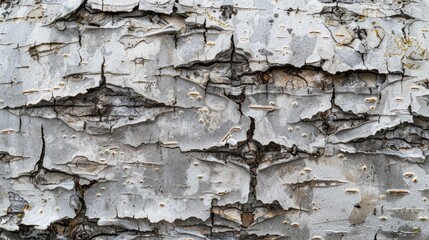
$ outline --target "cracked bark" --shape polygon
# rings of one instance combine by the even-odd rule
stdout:
[[[429,197],[428,180],[429,110],[427,68],[428,4],[423,1],[405,1],[333,0],[277,2],[248,0],[229,2],[178,0],[155,1],[149,0],[80,0],[60,2],[0,0],[0,51],[4,57],[0,61],[0,239],[36,238],[41,239],[414,239],[427,239],[429,235],[427,206]]]

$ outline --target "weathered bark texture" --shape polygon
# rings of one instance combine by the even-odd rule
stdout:
[[[429,70],[427,49],[429,44],[429,2],[424,0],[75,0],[1,0],[0,6],[0,239],[34,238],[39,239],[360,239],[428,239],[429,157]]]

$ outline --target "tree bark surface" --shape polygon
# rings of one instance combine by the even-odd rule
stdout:
[[[427,49],[429,44],[429,3],[424,0],[222,0],[1,0],[0,8],[0,239],[295,239],[428,239],[429,157],[429,70]]]

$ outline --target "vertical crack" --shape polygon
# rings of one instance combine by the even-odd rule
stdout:
[[[78,40],[79,48],[77,52],[78,52],[80,60],[79,63],[80,66],[82,63],[82,57],[80,53],[82,46],[82,37],[80,29],[78,29],[78,38],[79,36]]]
[[[203,36],[205,45],[206,43],[207,45],[207,30],[206,23],[206,19],[205,19],[203,25],[204,29]]]
[[[96,106],[97,113],[99,117],[99,121],[102,122],[102,118],[104,113],[105,113],[106,109],[104,102],[104,98],[106,94],[106,86],[105,67],[105,59],[103,56],[103,61],[101,65],[100,78],[101,78],[100,85],[101,90],[99,95],[97,99]]]
[[[250,117],[251,122],[249,130],[247,132],[247,147],[246,145],[247,150],[245,153],[245,157],[248,165],[250,169],[250,177],[249,190],[248,201],[242,205],[243,209],[242,216],[241,215],[242,221],[242,227],[246,230],[254,221],[254,210],[255,204],[257,200],[256,195],[257,176],[258,160],[259,156],[258,155],[258,151],[257,146],[253,139],[255,128],[255,118]]]
[[[215,204],[215,199],[212,199],[211,203],[210,216],[210,221],[211,225],[209,229],[210,232],[209,235],[211,238],[213,235],[214,219],[214,215],[213,208]]]
[[[241,102],[243,102],[245,97],[244,88],[241,87],[241,76],[237,75],[236,66],[236,64],[241,64],[235,62],[236,52],[235,44],[234,39],[234,35],[231,35],[231,48],[230,61],[229,59],[231,73],[230,80],[231,90],[228,96],[228,97],[239,105],[239,110],[242,115],[243,115],[241,109]]]
[[[46,180],[46,175],[45,177],[46,170],[43,165],[45,154],[45,148],[46,142],[45,144],[44,127],[42,123],[41,127],[41,131],[42,147],[40,155],[38,160],[34,167],[33,171],[30,172],[30,178],[35,185],[37,186],[37,184]]]
[[[236,80],[237,80],[237,77],[234,64],[234,59],[236,52],[234,39],[234,35],[232,33],[231,38],[231,51],[230,60],[231,76],[231,81]]]
[[[18,132],[21,132],[22,127],[22,123],[21,114],[19,114],[19,127]]]
[[[40,155],[38,162],[37,162],[35,167],[34,172],[41,171],[39,170],[43,169],[43,162],[45,155],[45,142],[44,131],[44,127],[42,123],[41,127],[41,131],[42,147]]]
[[[105,59],[103,56],[103,61],[101,65],[101,70],[100,75],[101,73],[101,78],[100,87],[106,87],[106,83],[105,70]]]

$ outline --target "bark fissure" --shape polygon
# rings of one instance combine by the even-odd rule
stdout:
[[[429,154],[428,50],[429,19],[423,13],[429,11],[429,5],[424,1],[323,0],[278,2],[236,1],[233,5],[207,1],[193,3],[183,0],[152,1],[148,0],[79,0],[54,3],[42,1],[0,1],[0,53],[6,58],[0,59],[0,177],[0,239],[109,239],[160,238],[183,239],[382,239],[405,238],[426,239],[429,235],[425,210],[429,199],[427,158]]]

